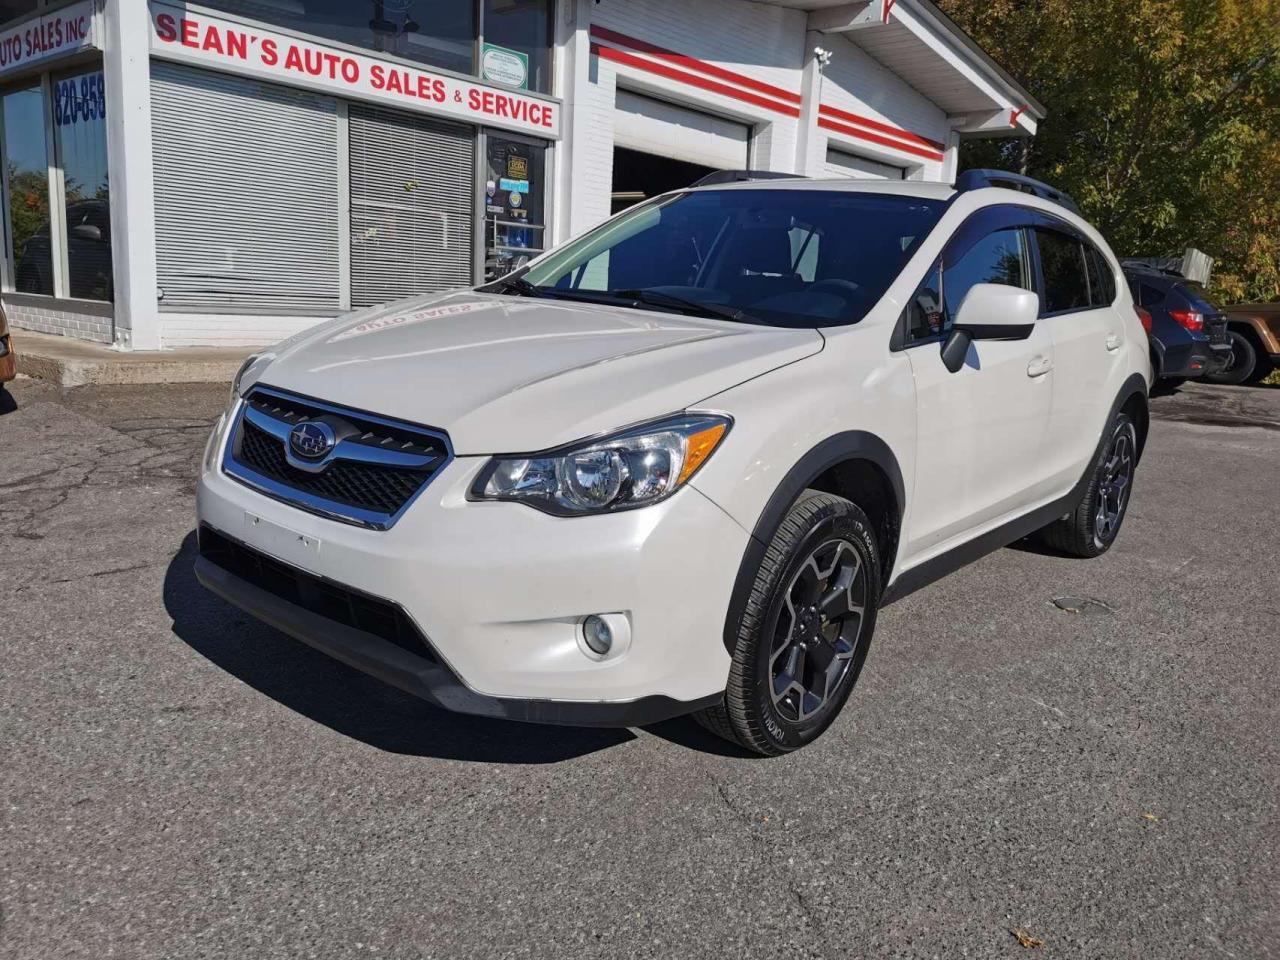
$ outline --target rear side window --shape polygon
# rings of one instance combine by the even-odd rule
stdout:
[[[1139,304],[1144,307],[1156,306],[1162,303],[1165,299],[1165,293],[1154,285],[1146,283],[1138,283],[1137,297]]]
[[[1086,255],[1091,305],[1097,307],[1109,306],[1115,301],[1116,289],[1113,273],[1105,256],[1095,247],[1090,244],[1086,246]]]
[[[1215,314],[1221,311],[1209,298],[1207,292],[1199,283],[1188,281],[1177,284],[1176,290],[1187,298],[1192,308],[1206,314]]]
[[[1037,228],[1036,234],[1044,283],[1044,312],[1048,314],[1089,308],[1090,304],[1087,266],[1085,262],[1085,248],[1079,240],[1053,230]]]

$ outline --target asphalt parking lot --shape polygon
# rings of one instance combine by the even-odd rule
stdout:
[[[446,715],[253,622],[203,591],[192,578],[193,475],[209,426],[225,400],[224,387],[57,388],[24,379],[11,388],[18,409],[0,417],[0,958],[521,957],[1280,957],[1280,712],[1276,705],[1280,634],[1280,388],[1189,387],[1154,400],[1152,436],[1120,543],[1100,561],[1065,560],[1022,547],[1004,550],[884,611],[860,686],[839,722],[815,747],[775,761],[743,757],[684,720],[628,732],[539,728]]]

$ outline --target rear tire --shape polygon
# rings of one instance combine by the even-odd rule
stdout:
[[[861,509],[844,498],[809,490],[795,502],[775,533],[758,568],[740,621],[726,691],[722,702],[695,715],[706,729],[755,753],[773,756],[796,750],[820,736],[840,712],[861,672],[873,633],[881,587],[879,554],[871,523]]]
[[[1111,423],[1106,442],[1095,462],[1086,493],[1073,512],[1045,527],[1037,534],[1041,542],[1053,549],[1070,556],[1088,558],[1100,556],[1112,547],[1127,512],[1138,458],[1138,439],[1136,423],[1128,413],[1120,411]]]
[[[1202,378],[1205,382],[1224,385],[1237,385],[1249,381],[1254,375],[1258,367],[1258,352],[1249,338],[1236,330],[1229,330],[1232,343],[1232,355],[1230,363],[1224,370],[1211,374],[1207,374]]]

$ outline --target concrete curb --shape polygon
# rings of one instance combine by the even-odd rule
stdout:
[[[253,348],[190,348],[162,351],[118,351],[104,345],[34,332],[15,327],[13,339],[18,372],[64,386],[170,383],[206,383],[229,382]]]

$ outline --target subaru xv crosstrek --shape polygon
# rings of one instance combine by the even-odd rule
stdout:
[[[1056,551],[1089,558],[1107,551],[1123,523],[1147,429],[1148,345],[1115,255],[1065,197],[1033,181],[974,171],[957,185],[779,179],[677,191],[638,205],[488,286],[368,309],[309,330],[246,362],[206,449],[199,483],[197,576],[209,588],[257,617],[356,668],[450,710],[543,723],[636,726],[692,712],[711,730],[762,754],[782,754],[814,740],[837,716],[864,667],[879,608],[1002,545],[1035,534]]]

